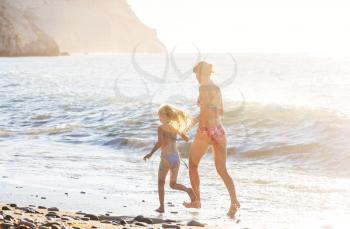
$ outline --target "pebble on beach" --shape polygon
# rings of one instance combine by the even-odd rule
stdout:
[[[147,218],[141,215],[139,215],[135,217],[134,220],[135,221],[144,223],[149,224],[153,224],[153,220],[149,218]]]
[[[206,225],[204,224],[194,220],[192,220],[188,222],[187,225],[188,226],[189,226],[204,227]]]
[[[51,211],[53,212],[56,211],[58,212],[60,210],[56,207],[51,207],[46,210]]]
[[[89,220],[93,220],[98,221],[99,219],[99,217],[95,215],[91,214],[87,214],[83,216],[89,219]]]
[[[5,206],[4,207],[3,205],[2,210],[6,211],[11,210],[9,207]]]
[[[178,225],[170,224],[162,224],[162,228],[167,228],[176,229],[180,229],[182,228]]]
[[[152,218],[146,217],[139,215],[135,217],[125,216],[120,216],[87,214],[81,211],[74,213],[62,212],[56,207],[47,208],[42,206],[35,207],[34,205],[29,205],[29,207],[19,207],[14,204],[11,205],[16,207],[9,208],[10,204],[6,205],[0,205],[1,209],[10,209],[8,210],[0,210],[0,228],[3,229],[7,228],[16,229],[28,229],[32,228],[41,229],[74,229],[82,228],[80,229],[89,228],[93,229],[104,228],[131,228],[135,227],[156,228],[172,228],[176,229],[181,227],[182,224],[178,224],[178,221],[166,219]],[[205,226],[197,221],[192,221],[187,224],[189,226]],[[108,214],[113,213],[109,211]]]

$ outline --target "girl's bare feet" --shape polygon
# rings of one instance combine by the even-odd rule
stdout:
[[[160,207],[154,211],[156,211],[156,212],[160,213],[164,213],[164,207]]]
[[[197,209],[201,208],[201,204],[200,201],[196,200],[191,202],[190,203],[186,202],[183,203],[183,207],[184,206],[187,208],[197,208]]]

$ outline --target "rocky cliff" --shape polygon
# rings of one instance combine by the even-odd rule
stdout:
[[[10,0],[12,5],[25,15],[25,17],[29,18],[42,30],[54,39],[62,51],[67,52],[132,52],[136,47],[138,52],[159,52],[163,51],[163,44],[159,41],[155,30],[147,27],[139,20],[125,0]]]
[[[59,49],[55,41],[38,27],[31,19],[27,17],[19,10],[14,7],[5,0],[0,0],[0,56],[25,56],[40,55],[44,56],[51,55],[59,55]]]

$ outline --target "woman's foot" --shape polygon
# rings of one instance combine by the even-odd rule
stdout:
[[[165,211],[164,212],[164,207],[159,207],[159,208],[154,210],[159,213],[164,213]]]
[[[238,200],[236,198],[235,202],[235,206],[236,204],[237,208],[240,208],[240,204]]]
[[[231,217],[235,217],[235,216],[237,212],[240,207],[240,205],[238,201],[234,202],[236,203],[232,203],[228,212],[227,215]]]
[[[189,202],[191,203],[185,202],[182,204],[187,208],[197,208],[197,209],[201,208],[201,204],[200,201],[196,200],[194,201]]]

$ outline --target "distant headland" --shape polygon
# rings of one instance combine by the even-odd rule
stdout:
[[[24,1],[20,0],[1,0],[0,5],[0,56],[55,56],[57,55],[78,52],[86,53],[95,52],[162,52],[164,46],[157,37],[156,30],[148,27],[140,21],[125,0],[101,0],[97,1],[89,0],[28,0]]]

